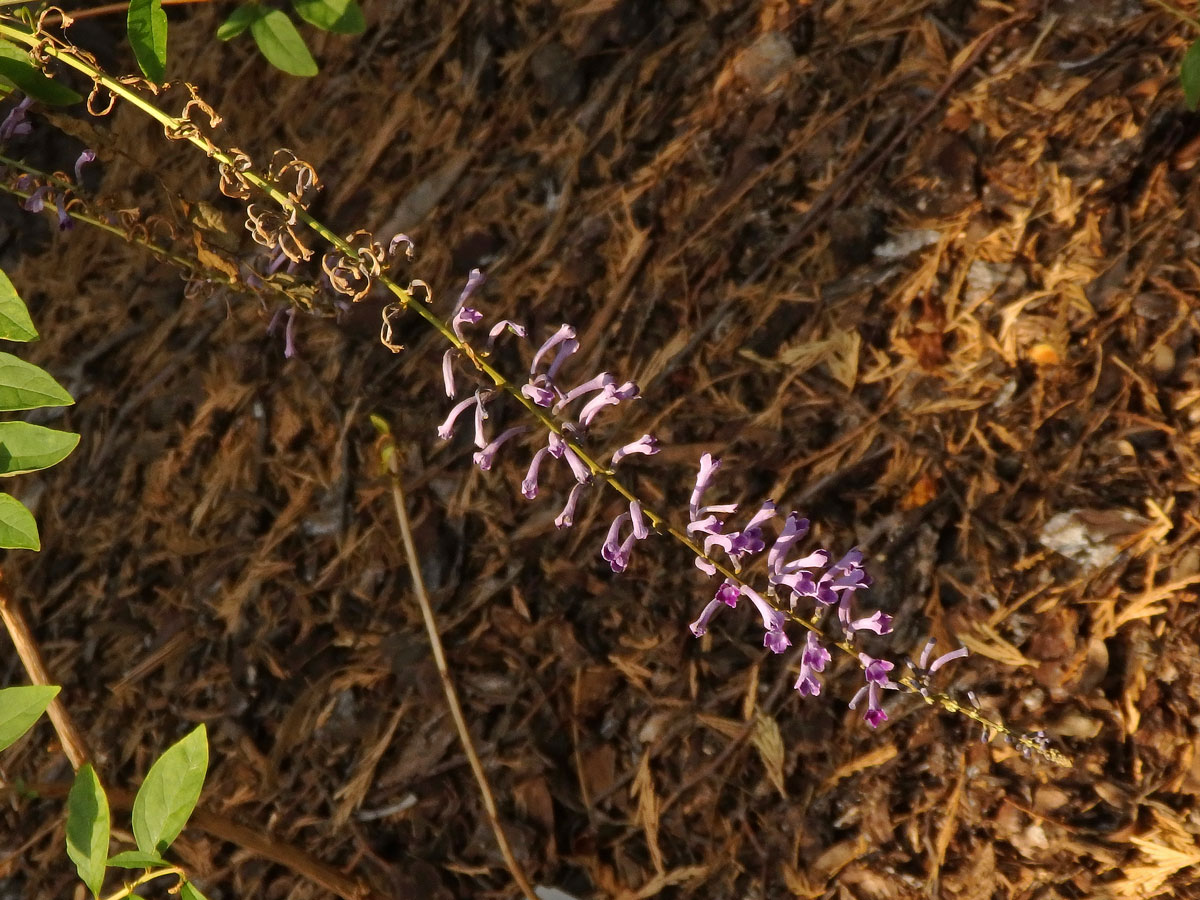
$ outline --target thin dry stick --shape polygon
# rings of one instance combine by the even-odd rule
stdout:
[[[117,2],[95,7],[69,11],[69,16],[75,20],[103,16],[127,11],[130,5],[129,0],[122,2]],[[211,2],[209,0],[162,0],[162,6],[186,5]],[[46,24],[59,24],[62,18],[52,12],[46,20]]]
[[[527,900],[539,900],[513,854],[500,822],[494,798],[485,773],[474,748],[448,667],[436,623],[420,571],[419,558],[413,540],[400,478],[397,453],[393,444],[386,456],[392,484],[392,496],[403,545],[414,588],[421,610],[445,696],[461,742],[480,790],[485,809],[507,867]]]
[[[38,685],[52,685],[38,647],[24,616],[11,596],[0,571],[0,617],[14,644],[18,655],[32,683]],[[88,760],[89,756],[85,742],[72,721],[59,697],[55,697],[47,708],[48,715],[63,747],[64,752],[76,770]]]

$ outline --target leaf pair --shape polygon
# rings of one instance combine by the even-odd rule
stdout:
[[[318,67],[302,37],[289,17],[282,11],[263,6],[255,2],[237,8],[218,29],[216,35],[220,40],[227,41],[249,30],[259,50],[272,65],[286,73],[302,77],[311,77],[317,73]],[[360,34],[365,28],[365,20],[356,0],[292,0],[292,6],[301,19],[320,29],[346,35]]]
[[[183,830],[200,796],[208,767],[208,749],[205,727],[201,725],[166,750],[151,767],[135,798],[132,813],[133,832],[138,849],[107,857],[112,820],[105,793],[90,763],[81,767],[68,797],[68,815],[66,831],[67,851],[82,881],[94,895],[99,896],[107,867],[146,869],[171,866],[161,856]],[[198,890],[184,880],[180,890],[180,897],[204,900]]]

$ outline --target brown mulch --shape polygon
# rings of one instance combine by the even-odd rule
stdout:
[[[629,465],[645,495],[682,516],[700,452],[722,457],[721,499],[799,508],[815,522],[811,545],[865,549],[875,581],[867,601],[897,616],[890,653],[916,654],[929,633],[974,652],[951,670],[950,685],[1022,730],[1043,729],[1076,763],[1069,771],[1030,759],[909,697],[889,698],[890,721],[875,733],[845,706],[860,677],[852,661],[837,660],[820,699],[791,692],[798,658],[765,653],[753,614],[727,611],[700,642],[686,630],[713,591],[680,548],[661,538],[639,546],[628,574],[613,577],[597,551],[619,499],[597,492],[569,532],[553,527],[567,486],[557,480],[532,504],[516,492],[528,455],[506,452],[490,474],[471,467],[469,437],[442,444],[433,431],[445,413],[438,340],[407,319],[400,356],[377,344],[379,297],[337,321],[302,317],[292,361],[259,301],[216,290],[187,295],[176,271],[83,226],[65,237],[8,209],[1,258],[45,336],[31,351],[78,399],[58,422],[83,434],[66,464],[14,487],[39,515],[45,549],[10,556],[3,565],[107,784],[134,788],[157,752],[202,721],[213,747],[204,807],[395,897],[514,897],[446,706],[411,589],[367,415],[387,416],[401,440],[419,547],[453,674],[510,838],[534,882],[578,897],[1100,898],[1200,895],[1197,625],[1200,212],[1195,185],[1200,117],[1184,110],[1176,78],[1187,26],[1133,0],[986,2],[837,0],[366,3],[370,28],[361,38],[318,37],[319,77],[299,80],[271,71],[245,40],[219,45],[210,37],[226,11],[200,5],[172,11],[171,62],[226,119],[217,136],[262,160],[284,145],[315,165],[327,185],[313,212],[342,231],[410,232],[419,251],[411,267],[446,311],[472,266],[488,272],[481,307],[544,332],[573,321],[584,345],[571,370],[582,379],[603,368],[642,383],[646,398],[602,419],[592,441],[604,449],[654,430],[665,452]],[[95,125],[97,195],[179,222],[184,203],[211,202],[239,232],[239,205],[220,197],[210,163],[123,108]],[[73,874],[62,850],[61,801],[11,794],[0,836],[0,896],[71,896]],[[292,868],[270,862],[214,829],[190,828],[176,849],[212,898],[329,896]],[[6,782],[65,783],[70,771],[47,724],[0,759]],[[127,69],[118,16],[75,35]],[[27,145],[65,169],[79,146],[41,131]],[[12,658],[3,681],[24,679]]]

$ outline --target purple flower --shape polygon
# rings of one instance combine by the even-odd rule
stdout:
[[[50,189],[48,186],[40,186],[28,196],[22,205],[27,212],[38,213],[42,212],[44,208],[45,198]]]
[[[874,658],[864,653],[860,653],[858,657],[867,682],[886,686],[891,682],[886,674],[894,668],[894,664],[886,660]]]
[[[607,386],[615,384],[616,378],[608,372],[603,372],[567,391],[553,407],[553,411],[557,413],[572,401],[589,393],[603,390]]]
[[[513,437],[529,430],[528,426],[515,426],[504,431],[496,438],[490,442],[482,449],[474,454],[473,460],[482,472],[490,470],[497,452],[504,443]]]
[[[448,397],[453,398],[456,393],[456,389],[453,368],[453,360],[454,356],[458,351],[453,347],[446,350],[443,356],[442,366],[442,370],[445,392]]]
[[[967,648],[963,647],[939,656],[930,665],[929,660],[936,641],[931,637],[923,649],[918,665],[918,668],[932,674],[946,664],[954,660],[968,656],[969,652]]]
[[[565,458],[579,484],[590,484],[593,479],[593,475],[588,467],[575,451],[564,445],[560,457]]]
[[[768,554],[768,568],[773,575],[782,574],[783,570],[784,559],[793,546],[807,535],[809,528],[809,520],[800,517],[796,512],[792,512],[788,516],[780,533]]]
[[[732,608],[736,608],[739,599],[741,595],[738,585],[730,581],[726,580],[717,590],[715,598]]]
[[[846,636],[851,637],[854,632],[861,630],[870,631],[878,635],[890,634],[893,617],[881,611],[877,611],[868,617],[855,620],[849,623]]]
[[[81,152],[74,165],[75,179],[77,184],[82,184],[82,169],[84,165],[92,162],[97,158],[94,150],[86,149]]]
[[[705,607],[700,616],[695,622],[691,623],[689,627],[694,636],[698,638],[707,633],[707,628],[712,616],[721,607],[722,603],[719,599],[712,599]]]
[[[539,406],[548,407],[554,402],[555,394],[547,378],[543,375],[538,375],[521,388],[521,393]]]
[[[700,505],[704,493],[710,487],[716,472],[721,464],[719,459],[715,459],[708,453],[704,453],[701,458],[699,470],[694,488],[689,502],[690,518],[694,521],[701,518]]]
[[[488,442],[484,433],[483,423],[488,417],[485,407],[485,397],[482,391],[476,391],[474,398],[476,403],[474,417],[474,442],[477,448],[481,450],[485,448]]]
[[[464,399],[454,406],[449,413],[447,417],[437,430],[438,436],[443,440],[448,440],[452,437],[455,422],[460,415],[469,407],[478,401],[478,395]]]
[[[781,653],[791,644],[784,630],[786,616],[780,611],[775,609],[755,591],[746,585],[742,585],[739,592],[750,599],[754,604],[760,613],[766,633],[764,637],[764,645],[776,653]]]
[[[631,522],[633,533],[638,540],[645,540],[649,535],[649,529],[643,514],[641,505],[639,501],[635,500],[630,502],[630,508]]]
[[[816,696],[820,694],[822,687],[821,681],[816,677],[816,673],[823,672],[826,664],[831,660],[831,655],[820,643],[815,633],[809,632],[807,636],[805,647],[802,656],[800,673],[794,687],[803,696]]]
[[[579,415],[578,420],[581,425],[587,427],[604,406],[615,406],[623,400],[630,399],[637,396],[638,389],[635,383],[629,381],[618,387],[614,387],[611,383],[604,385],[603,389],[584,406]]]
[[[482,319],[482,314],[477,310],[470,307],[461,307],[455,314],[452,320],[451,326],[454,333],[461,341],[465,341],[465,336],[463,330],[463,326],[467,324],[474,324],[478,322]]]
[[[570,527],[573,523],[577,505],[581,494],[585,484],[577,482],[572,488],[569,494],[568,499],[561,513],[556,517],[555,522],[556,527],[560,528]]]
[[[466,302],[484,282],[484,277],[481,271],[477,268],[473,268],[469,273],[467,281],[455,305],[456,317],[458,312],[462,310]],[[479,321],[477,318],[471,321]],[[458,335],[462,340],[462,334]]]
[[[0,142],[5,142],[15,136],[30,134],[31,126],[26,120],[26,113],[33,101],[30,97],[25,97],[9,112],[0,124]]]
[[[634,454],[652,455],[659,452],[658,440],[650,434],[646,434],[637,440],[618,449],[612,456],[611,465],[615,467],[624,457]]]
[[[496,340],[506,329],[511,333],[520,338],[527,338],[526,328],[510,320],[505,319],[499,321],[490,329],[488,339],[486,346],[489,351],[492,349]]]
[[[574,340],[576,336],[575,329],[569,325],[563,324],[558,331],[543,343],[535,353],[530,369],[530,376],[534,375],[542,358],[552,349],[565,342]]]
[[[60,191],[56,193],[55,200],[58,218],[58,226],[60,231],[65,231],[73,229],[74,222],[67,213],[63,193]]]
[[[521,489],[523,494],[526,498],[531,500],[537,497],[538,491],[538,478],[541,464],[543,460],[548,453],[548,448],[543,447],[536,452],[533,457],[526,476],[522,483]]]

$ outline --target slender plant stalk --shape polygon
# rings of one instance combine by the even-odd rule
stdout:
[[[12,597],[0,571],[0,616],[31,682],[36,685],[49,685],[54,683],[49,677],[40,650],[23,614]],[[50,703],[47,712],[65,753],[75,771],[88,760],[90,755],[83,737],[75,726],[60,698],[56,696]]]
[[[165,868],[149,870],[132,882],[126,884],[122,889],[107,896],[103,900],[121,900],[134,894],[135,890],[142,885],[158,878],[170,875],[178,875],[182,880],[186,879],[186,873],[182,869],[173,866]]]
[[[640,498],[609,469],[598,462],[556,420],[528,398],[423,303],[415,302],[412,293],[381,273],[372,278],[395,296],[401,309],[413,311],[472,363],[479,373],[525,408],[531,416],[560,438],[584,463],[595,480],[605,483],[630,503]],[[71,45],[57,43],[49,34],[37,34],[24,27],[16,27],[10,22],[0,21],[0,36],[39,50],[40,54],[58,59],[161,124],[167,134],[188,141],[218,163],[236,170],[234,157],[201,135],[193,122],[169,115],[140,95],[75,54]],[[1056,764],[1071,767],[1071,759],[1034,736],[1022,734],[943,693],[933,692],[909,675],[894,679],[908,691],[916,693],[928,703],[975,721],[989,733],[1002,735],[1024,751],[1036,754]],[[301,223],[347,258],[356,259],[358,251],[272,183],[252,171],[242,171],[241,178],[274,201],[291,220]],[[739,586],[745,583],[729,566],[708,556],[699,544],[644,503],[643,515],[657,531],[669,535],[695,555],[711,563],[728,581]],[[775,607],[792,622],[825,638],[858,662],[858,650],[845,641],[835,641],[826,636],[817,622],[808,620],[788,608]]]
[[[130,5],[129,0],[122,2],[116,2],[94,7],[70,11],[69,17],[76,20],[99,17],[116,13],[126,12]],[[211,2],[211,0],[162,0],[162,6],[176,6],[202,4]],[[53,15],[47,17],[45,24],[59,24],[62,18]]]
[[[420,561],[413,539],[400,476],[397,449],[389,432],[385,437],[384,456],[391,478],[392,499],[415,594],[420,608],[445,696],[462,745],[479,788],[487,815],[501,852],[510,873],[527,900],[538,900],[522,868],[516,859],[502,827],[494,798],[485,772],[475,750],[448,666],[436,622],[420,570]]]

